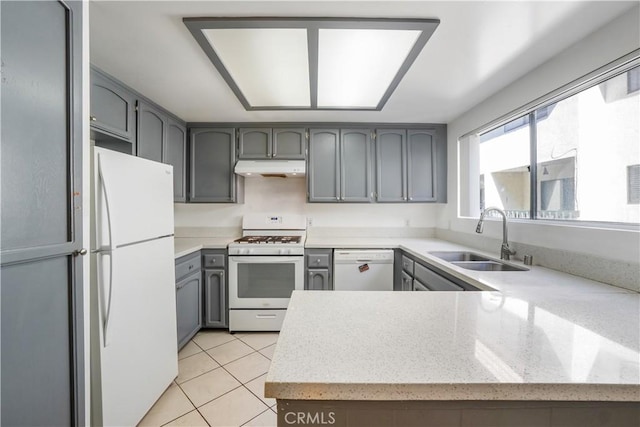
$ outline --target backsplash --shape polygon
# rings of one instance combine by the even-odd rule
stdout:
[[[432,228],[436,226],[436,219],[440,205],[435,204],[353,203],[306,203],[306,180],[302,178],[270,178],[256,177],[244,180],[244,194],[245,202],[241,204],[174,204],[175,227],[229,227],[240,228],[243,215],[256,212],[275,213],[292,213],[305,215],[310,223],[309,228],[317,227],[402,228]]]

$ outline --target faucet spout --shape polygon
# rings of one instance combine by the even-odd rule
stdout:
[[[489,212],[493,211],[498,213],[502,216],[503,226],[503,241],[501,247],[501,259],[506,260],[510,260],[510,256],[516,253],[510,249],[508,241],[508,234],[507,217],[504,211],[498,208],[494,207],[489,207],[484,210],[481,215],[476,228],[476,233],[482,233],[483,231],[484,221],[485,215]]]

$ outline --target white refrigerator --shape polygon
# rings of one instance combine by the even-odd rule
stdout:
[[[174,259],[173,176],[172,166],[96,147],[93,152],[92,236],[91,283],[91,426],[133,426],[137,424],[178,374]]]

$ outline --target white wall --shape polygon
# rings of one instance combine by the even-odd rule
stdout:
[[[347,227],[352,228],[399,227],[415,227],[426,228],[435,227],[437,215],[441,205],[428,204],[328,203],[306,203],[306,180],[302,178],[271,178],[255,177],[244,180],[245,202],[241,204],[175,204],[175,227],[235,227],[240,228],[242,216],[248,213],[260,212],[281,213],[293,213],[305,215],[313,221],[311,227]]]
[[[442,229],[474,234],[477,219],[460,217],[458,213],[460,207],[465,207],[469,195],[459,190],[459,183],[469,183],[469,171],[464,167],[459,170],[459,160],[464,161],[470,154],[460,149],[458,140],[461,136],[526,104],[622,56],[640,48],[640,6],[633,9],[569,48],[448,124],[448,203],[440,212],[438,227]],[[510,228],[510,238],[517,242],[580,253],[637,264],[640,257],[640,233],[636,230],[613,230],[564,225],[534,223],[530,221],[512,221]],[[501,237],[501,224],[491,221],[485,227],[485,236],[496,238]]]

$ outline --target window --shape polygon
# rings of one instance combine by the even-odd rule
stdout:
[[[636,92],[640,90],[640,67],[635,67],[627,72],[627,93],[630,94]]]
[[[628,200],[628,204],[640,204],[640,164],[628,166],[627,175],[627,184]]]
[[[480,134],[479,154],[480,172],[480,209],[491,206],[502,208],[511,218],[524,218],[623,223],[640,223],[640,90],[636,89],[633,94],[624,96],[611,96],[616,93],[624,94],[631,85],[632,79],[637,85],[640,66],[611,77],[598,84],[552,104],[546,105],[498,127]]]

